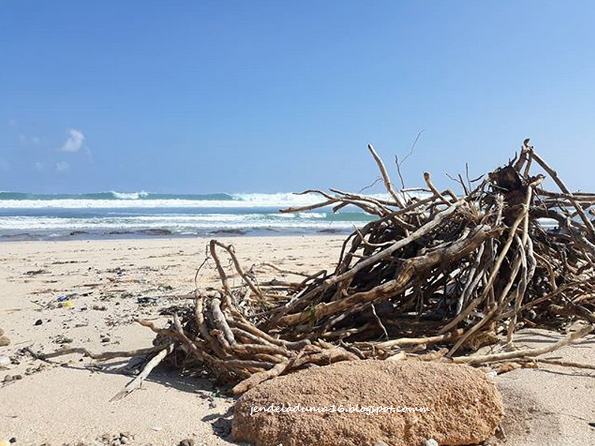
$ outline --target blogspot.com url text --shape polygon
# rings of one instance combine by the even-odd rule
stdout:
[[[367,415],[390,414],[406,413],[411,412],[428,412],[432,409],[426,406],[422,407],[414,406],[372,406],[374,405],[365,406],[357,404],[321,406],[303,406],[299,403],[295,405],[287,405],[283,404],[279,405],[271,404],[268,406],[251,406],[250,415],[262,412],[269,413],[307,413],[311,412],[318,413],[343,413],[348,414],[359,413],[363,413]]]

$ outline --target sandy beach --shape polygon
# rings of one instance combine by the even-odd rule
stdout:
[[[197,446],[234,444],[229,432],[233,400],[205,378],[180,376],[179,371],[160,366],[138,390],[118,402],[108,402],[132,378],[125,374],[126,361],[95,362],[77,355],[64,356],[49,364],[22,353],[24,348],[47,353],[65,347],[83,347],[93,352],[149,347],[154,337],[153,332],[133,322],[137,318],[152,319],[157,325],[166,323],[168,316],[162,310],[191,303],[187,297],[194,288],[194,276],[205,255],[206,239],[181,238],[42,242],[9,242],[0,244],[0,326],[11,341],[10,346],[0,347],[0,355],[10,356],[13,363],[0,370],[0,438],[15,438],[17,445],[107,444],[174,445],[191,438]],[[595,392],[595,374],[591,371],[548,366],[540,369],[516,370],[495,378],[508,404],[503,436],[490,440],[489,444],[524,445],[595,445],[595,409],[592,403]],[[312,271],[333,266],[340,249],[343,237],[331,236],[288,237],[241,237],[224,240],[234,244],[239,258],[246,266],[271,261],[280,267],[301,271]],[[591,337],[549,355],[583,363],[595,363],[595,339]],[[524,331],[517,336],[518,345],[539,346],[559,339],[560,334],[544,331]],[[198,280],[203,287],[218,280],[212,265],[205,265]],[[263,274],[272,278],[280,274],[263,269]]]
[[[306,1],[46,1],[2,0],[0,14],[0,446],[595,446],[595,84],[595,1]]]

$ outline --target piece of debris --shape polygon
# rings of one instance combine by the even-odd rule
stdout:
[[[40,270],[32,270],[25,272],[25,275],[30,276],[34,276],[36,275],[48,273],[49,271],[42,269],[38,269]]]
[[[212,428],[215,434],[222,438],[226,438],[230,434],[232,430],[232,424],[230,420],[220,417],[212,423]],[[214,406],[212,407],[209,408],[214,408]]]
[[[64,344],[69,344],[73,342],[73,339],[62,334],[58,334],[60,335],[55,336],[53,342],[57,344],[63,345]]]

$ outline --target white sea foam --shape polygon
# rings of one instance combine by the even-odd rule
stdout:
[[[177,233],[185,232],[190,233],[218,229],[262,229],[266,228],[284,230],[299,229],[318,230],[330,228],[340,230],[352,229],[354,222],[346,221],[321,221],[317,219],[292,219],[268,217],[262,214],[204,214],[202,215],[127,216],[80,218],[41,217],[26,216],[14,217],[0,217],[0,233],[37,232],[47,233],[65,231],[112,231],[119,230],[134,231],[148,229],[168,229]]]
[[[149,193],[145,191],[133,192],[123,192],[112,191],[94,194],[72,195],[60,195],[56,196],[39,194],[3,193],[0,197],[0,209],[31,209],[54,208],[85,209],[100,208],[175,208],[179,207],[190,208],[284,208],[304,206],[324,202],[325,198],[317,194],[274,193],[270,194],[260,193],[248,193],[197,195],[169,195]],[[388,194],[372,194],[371,197],[383,200],[389,200]]]
[[[115,198],[125,200],[136,200],[140,198],[148,197],[148,193],[144,191],[128,193],[118,192],[114,191],[110,191],[110,192]]]
[[[0,200],[0,209],[32,209],[55,208],[71,209],[142,208],[282,208],[308,205],[324,201],[318,197],[310,195],[280,194],[234,194],[231,200],[205,200],[169,198],[165,199],[153,199],[149,198],[141,199],[143,193],[121,193],[111,192],[119,199],[77,199],[79,198],[34,200],[22,199],[16,200],[10,199]]]
[[[296,214],[301,218],[316,219],[326,218],[328,214],[316,212],[300,212]]]

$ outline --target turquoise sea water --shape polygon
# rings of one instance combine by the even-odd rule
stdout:
[[[372,219],[357,209],[344,209],[335,215],[329,207],[312,211],[289,213],[279,213],[280,209],[316,203],[322,201],[318,196],[286,193],[270,194],[226,194],[190,195],[157,194],[144,192],[125,193],[112,191],[86,194],[36,194],[12,192],[0,192],[0,240],[63,239],[73,238],[187,236],[306,234],[346,233]]]

